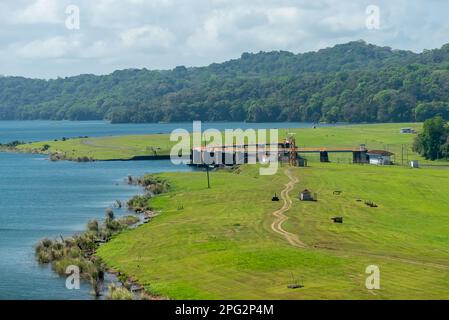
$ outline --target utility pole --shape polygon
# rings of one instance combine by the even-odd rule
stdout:
[[[201,160],[202,158],[202,164],[206,166],[206,171],[207,179],[208,189],[210,189],[211,188],[210,183],[209,166],[209,164],[205,164],[204,158],[206,149],[206,143],[204,140],[204,149],[202,151],[202,155]]]
[[[405,151],[407,163],[407,165],[409,165],[408,158],[408,144],[406,144],[405,147]]]
[[[404,146],[405,145],[401,144],[401,165],[404,166]]]
[[[208,184],[208,189],[212,188],[210,186],[210,182],[209,169],[209,165],[206,165],[207,180]]]

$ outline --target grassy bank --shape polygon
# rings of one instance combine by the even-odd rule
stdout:
[[[47,141],[18,145],[17,150],[21,152],[34,153],[43,153],[45,154],[58,153],[64,156],[64,159],[71,160],[76,160],[85,158],[93,160],[107,160],[116,159],[129,160],[135,156],[148,155],[169,155],[172,144],[169,140],[169,135],[156,134],[154,135],[134,135],[92,138],[79,138],[55,141]]]
[[[417,130],[421,130],[422,124],[384,124],[350,125],[331,127],[324,127],[300,129],[280,129],[279,134],[279,139],[283,139],[290,133],[294,133],[299,147],[355,147],[365,143],[369,149],[386,149],[396,154],[396,160],[400,163],[402,151],[404,149],[404,158],[422,160],[422,158],[411,151],[411,146],[415,135],[398,133],[401,127],[412,127]],[[169,135],[157,134],[155,135],[137,135],[91,138],[80,138],[63,141],[47,141],[20,145],[16,149],[21,152],[32,152],[49,154],[54,153],[60,154],[62,158],[70,160],[101,160],[120,159],[127,160],[137,156],[168,155],[175,142],[169,142]],[[331,154],[329,160],[347,162],[351,155]],[[305,155],[313,160],[319,155]]]
[[[270,201],[274,192],[280,193],[288,179],[280,169],[276,176],[260,176],[256,166],[246,166],[234,173],[216,171],[211,174],[212,189],[206,189],[205,173],[168,173],[160,176],[170,181],[171,191],[151,200],[151,206],[161,212],[153,221],[134,230],[126,231],[98,249],[98,255],[109,265],[134,277],[152,293],[177,299],[414,299],[426,298],[448,299],[449,273],[449,237],[447,233],[449,226],[449,172],[445,170],[419,169],[415,170],[406,168],[314,163],[312,167],[292,169],[300,181],[291,193],[293,201],[292,207],[286,214],[290,218],[283,224],[286,230],[294,234],[308,246],[304,249],[291,246],[284,238],[271,230],[272,212],[280,208],[282,203]],[[365,268],[372,264],[379,266],[381,273],[381,289],[374,292],[365,289]],[[297,200],[298,191],[307,188],[318,193],[318,201],[307,203]],[[337,215],[344,216],[344,224],[333,224],[330,218]],[[305,286],[300,289],[288,289],[287,285],[299,282]],[[374,201],[379,207],[372,208],[365,205],[364,200]],[[332,194],[336,190],[343,191],[339,196]],[[346,129],[332,128],[333,132]]]

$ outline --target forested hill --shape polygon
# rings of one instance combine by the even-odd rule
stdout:
[[[115,122],[168,122],[197,120],[220,121],[295,121],[396,122],[422,120],[438,114],[449,120],[449,44],[439,49],[426,51],[420,54],[367,44],[361,40],[310,53],[298,54],[281,51],[242,54],[241,58],[205,67],[192,68],[178,67],[172,70],[158,71],[132,69],[117,71],[105,76],[85,75],[52,80],[27,79],[20,77],[0,77],[0,120],[25,119],[56,119],[83,120],[106,119]]]

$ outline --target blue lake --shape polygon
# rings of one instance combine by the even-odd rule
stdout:
[[[45,156],[21,154],[0,153],[0,299],[91,299],[89,284],[83,283],[80,290],[69,290],[65,288],[65,279],[59,277],[48,267],[39,266],[34,259],[34,246],[38,240],[47,237],[54,238],[71,235],[82,231],[87,221],[94,218],[102,219],[105,209],[111,206],[115,200],[125,201],[141,191],[136,187],[128,186],[124,180],[128,175],[139,176],[145,173],[156,172],[190,170],[185,166],[175,166],[169,161],[103,162],[77,163],[73,162],[49,162]],[[168,133],[177,128],[192,129],[192,123],[174,124],[111,124],[100,121],[74,122],[64,121],[0,121],[0,144],[14,140],[31,141],[58,139],[65,137],[160,133]],[[311,127],[313,124],[295,123],[272,123],[258,124],[236,123],[203,123],[203,129],[215,128],[220,130],[238,128],[274,128]],[[125,214],[125,210],[114,210],[118,215]]]
[[[141,124],[113,124],[103,121],[81,121],[77,122],[71,121],[0,121],[0,143],[4,143],[16,140],[27,142],[60,139],[63,137],[70,138],[82,136],[90,136],[88,137],[134,134],[146,134],[169,133],[176,129],[181,128],[192,132],[192,123],[175,123]],[[313,123],[254,123],[232,122],[216,122],[214,123],[202,123],[202,129],[205,130],[211,128],[217,129],[221,131],[227,129],[235,129],[240,128],[244,130],[250,128],[257,129],[280,128],[291,128],[312,127]],[[328,124],[320,124],[320,126],[325,126]]]

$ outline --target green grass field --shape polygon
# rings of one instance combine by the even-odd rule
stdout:
[[[419,131],[423,127],[421,123],[405,124],[390,124],[347,125],[332,127],[319,127],[315,129],[279,129],[279,139],[283,139],[290,133],[294,133],[299,147],[357,147],[361,144],[366,144],[369,149],[385,149],[395,153],[396,162],[401,162],[403,148],[404,159],[424,160],[421,157],[411,151],[412,142],[415,135],[398,133],[401,127],[412,127]],[[64,153],[67,159],[76,159],[80,157],[87,157],[96,160],[121,159],[130,159],[134,156],[151,155],[157,154],[162,155],[168,155],[175,142],[170,142],[169,135],[135,135],[92,138],[70,139],[66,141],[48,141],[21,145],[17,148],[23,152],[41,152],[43,146],[47,144],[51,147],[45,153],[56,152]],[[350,161],[351,154],[330,154],[330,160],[336,162],[346,162]],[[305,156],[314,161],[318,156],[309,154]]]
[[[154,198],[151,205],[162,213],[150,223],[120,234],[110,242],[100,247],[98,254],[112,267],[133,276],[150,292],[175,299],[449,299],[449,171],[430,169],[411,169],[394,166],[390,167],[312,163],[311,167],[292,169],[299,181],[290,195],[293,200],[292,208],[285,214],[290,218],[283,224],[286,230],[297,235],[309,247],[303,248],[292,247],[282,236],[271,231],[272,212],[280,208],[283,203],[270,201],[274,192],[280,193],[288,179],[281,168],[275,176],[259,176],[258,166],[244,166],[238,174],[220,171],[211,173],[212,189],[207,189],[205,174],[201,172],[161,174],[172,182],[172,191]],[[365,287],[365,270],[368,265],[377,265],[380,269],[380,290],[369,291]],[[298,191],[307,188],[318,193],[318,202],[300,202],[297,198]],[[300,289],[288,289],[287,285],[298,280],[305,286]],[[333,224],[330,218],[337,215],[344,216],[344,224]],[[374,201],[379,207],[371,208],[356,199]],[[332,132],[342,132],[351,136],[344,128],[333,128]],[[340,189],[343,193],[338,196],[332,193]],[[390,136],[386,134],[379,137],[379,141]],[[339,136],[331,136],[335,144]]]
[[[176,299],[449,299],[449,185],[449,171],[445,170],[448,161],[432,162],[442,166],[418,170],[397,166],[379,167],[367,165],[349,165],[352,155],[330,154],[331,163],[323,164],[317,161],[318,155],[307,155],[310,167],[292,169],[300,181],[291,193],[293,204],[287,214],[289,218],[283,225],[284,229],[298,237],[308,248],[295,248],[282,236],[271,230],[272,212],[280,208],[283,203],[270,201],[274,192],[280,193],[288,179],[282,167],[275,176],[259,176],[258,166],[244,166],[238,174],[222,171],[212,173],[212,189],[206,189],[205,174],[200,172],[160,174],[171,181],[172,191],[152,199],[152,206],[162,213],[150,223],[123,233],[110,242],[100,247],[98,253],[110,266],[136,278],[151,293]],[[395,162],[400,165],[403,160],[420,160],[422,164],[431,164],[410,150],[415,135],[398,133],[401,127],[412,127],[419,132],[422,123],[410,124],[385,124],[351,125],[302,129],[282,129],[279,133],[280,140],[293,132],[299,147],[355,147],[365,143],[369,149],[384,149],[395,153]],[[145,155],[167,155],[174,143],[169,141],[169,135],[133,135],[126,136],[75,139],[24,144],[17,148],[23,152],[41,152],[44,145],[50,145],[46,153],[63,152],[67,160],[85,157],[97,160],[124,159]],[[365,289],[365,268],[369,265],[378,265],[381,272],[381,290],[372,291]],[[298,192],[307,187],[318,194],[318,202],[300,202],[297,198]],[[287,285],[300,281],[305,287],[300,289],[288,289]],[[330,219],[335,216],[344,216],[344,224],[334,224]],[[374,201],[379,207],[372,208],[365,205],[364,201]],[[333,195],[335,190],[342,190],[342,195]]]
[[[100,160],[121,159],[125,160],[130,159],[134,156],[145,155],[154,155],[155,153],[163,155],[169,154],[172,144],[169,140],[169,135],[133,135],[91,138],[83,138],[69,139],[65,141],[47,141],[18,145],[17,150],[24,152],[40,152],[45,144],[51,147],[43,153],[61,152],[65,154],[68,160],[75,159],[79,157],[87,157],[96,160]]]

